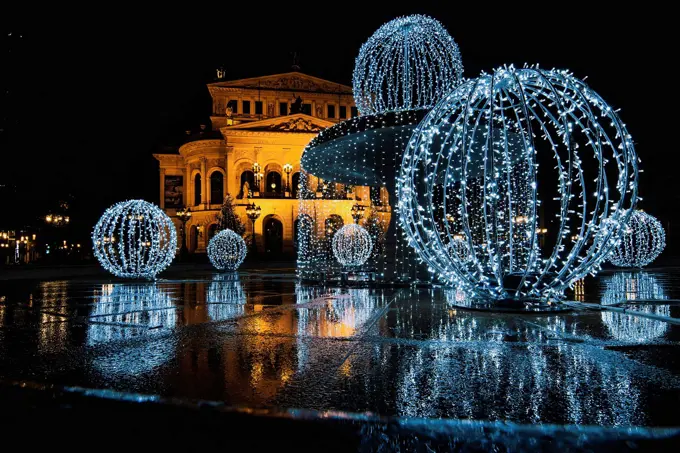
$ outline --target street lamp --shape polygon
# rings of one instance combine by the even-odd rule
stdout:
[[[251,247],[253,252],[256,253],[257,249],[255,235],[255,222],[259,217],[261,213],[261,208],[253,203],[246,205],[246,213],[247,217],[251,220],[252,224],[252,242]]]
[[[290,175],[294,167],[290,164],[288,163],[283,166],[283,170],[286,175],[286,182],[287,180],[286,189],[286,196],[290,196],[291,190]]]
[[[186,232],[185,226],[188,220],[191,218],[192,214],[189,208],[182,207],[177,211],[176,215],[178,219],[182,222],[181,241],[180,258],[185,257],[188,251],[186,244],[186,236],[185,232]]]
[[[57,226],[62,226],[70,223],[70,219],[69,216],[66,216],[49,214],[45,216],[45,222],[52,225]]]
[[[364,215],[365,206],[360,205],[357,203],[352,206],[351,211],[351,215],[354,220],[354,221],[357,225],[359,221]]]

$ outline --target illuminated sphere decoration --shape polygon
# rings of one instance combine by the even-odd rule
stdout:
[[[142,200],[131,200],[120,202],[107,209],[95,226],[92,236],[94,255],[106,270],[119,277],[153,279],[157,274],[170,265],[175,255],[177,247],[176,229],[171,219],[159,208],[153,204]]]
[[[436,277],[481,297],[493,299],[542,299],[563,297],[564,290],[589,273],[595,274],[620,238],[637,197],[638,161],[631,137],[615,111],[595,92],[569,72],[528,67],[520,69],[508,66],[465,82],[440,101],[416,128],[406,148],[398,178],[398,206],[399,220],[409,243]],[[460,234],[469,247],[467,259],[461,260],[449,251]]]
[[[353,77],[353,90],[355,102],[362,116],[388,111],[430,108],[461,81],[463,69],[462,62],[458,46],[440,22],[427,16],[413,15],[397,18],[383,25],[363,44],[355,61]]]
[[[665,247],[665,232],[661,223],[654,217],[642,211],[636,210],[631,215],[624,233],[618,246],[614,248],[609,258],[610,262],[615,265],[621,267],[643,267],[649,264],[656,259]]]
[[[348,224],[339,229],[332,238],[332,247],[333,253],[338,262],[344,266],[359,266],[364,264],[370,256],[373,245],[369,234],[364,228],[357,224]]]
[[[246,243],[242,237],[230,229],[225,229],[216,234],[210,241],[207,250],[208,256],[214,267],[220,270],[233,271],[239,267],[245,258],[247,251]]]

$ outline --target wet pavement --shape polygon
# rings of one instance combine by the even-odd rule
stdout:
[[[638,272],[607,272],[576,287],[570,299],[578,302],[569,312],[542,314],[493,313],[461,309],[454,290],[414,288],[329,288],[297,284],[293,270],[243,271],[234,275],[198,271],[182,279],[169,278],[147,283],[82,278],[64,281],[17,281],[0,283],[0,380],[130,392],[193,400],[219,401],[231,407],[284,410],[297,409],[396,416],[526,424],[589,425],[608,427],[680,427],[680,326],[670,320],[680,318],[680,268]],[[626,308],[627,312],[593,309],[587,303]]]

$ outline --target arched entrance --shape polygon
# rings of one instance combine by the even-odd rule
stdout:
[[[189,229],[189,242],[188,246],[189,252],[194,253],[198,245],[198,229],[196,225],[192,225]]]
[[[208,228],[208,243],[214,236],[217,232],[217,224],[211,224]]]
[[[267,216],[263,222],[263,228],[265,252],[269,254],[281,254],[283,251],[283,225],[281,221],[272,216]]]

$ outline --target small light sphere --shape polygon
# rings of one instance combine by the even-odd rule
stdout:
[[[119,277],[152,279],[160,272],[169,266],[175,256],[177,247],[177,238],[176,229],[171,219],[157,206],[143,200],[130,200],[118,203],[107,209],[95,226],[92,235],[94,255],[106,270]]]
[[[640,268],[649,264],[657,258],[665,248],[665,232],[661,223],[654,217],[642,211],[637,210],[632,213],[629,219],[624,233],[618,246],[614,248],[608,260],[613,264],[620,267],[636,267]]]
[[[241,265],[245,258],[247,251],[246,243],[242,237],[230,229],[225,229],[216,234],[210,241],[207,250],[209,259],[215,268],[226,271],[234,271]]]
[[[516,68],[505,66],[465,82],[442,99],[427,115],[414,131],[405,150],[397,181],[397,209],[400,224],[410,245],[438,279],[481,297],[493,299],[559,299],[578,279],[597,272],[618,242],[637,199],[638,161],[631,136],[613,108],[581,80],[564,70],[544,70],[537,67]]]
[[[373,246],[371,238],[368,232],[364,228],[357,224],[348,224],[339,229],[332,238],[332,247],[333,253],[338,262],[344,266],[361,266],[367,261],[371,254]]]
[[[358,110],[363,116],[387,111],[429,108],[461,82],[463,68],[460,53],[456,43],[439,21],[424,15],[412,15],[397,18],[384,24],[363,44],[355,61],[353,76],[353,93]]]

